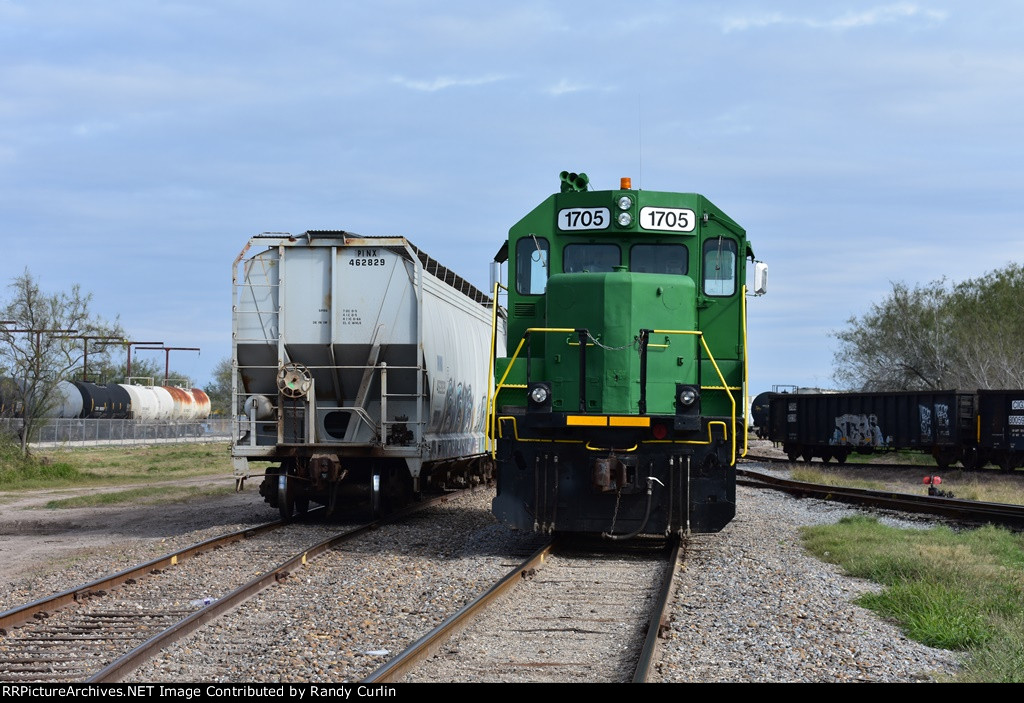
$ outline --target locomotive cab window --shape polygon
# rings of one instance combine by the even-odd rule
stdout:
[[[736,290],[736,274],[737,246],[735,241],[721,237],[705,241],[703,249],[703,290],[706,295],[719,297],[732,296]]]
[[[621,262],[621,255],[618,245],[612,244],[586,244],[570,244],[565,246],[562,254],[563,262],[563,273],[577,273],[586,272],[593,273],[612,272],[615,266],[619,266]]]
[[[630,271],[638,273],[649,273],[679,275],[684,275],[688,273],[688,251],[686,246],[677,244],[637,244],[630,249]]]
[[[529,236],[519,240],[516,247],[516,289],[519,294],[528,295],[544,295],[548,275],[549,249],[548,241],[544,238]]]

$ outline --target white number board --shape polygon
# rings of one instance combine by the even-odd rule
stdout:
[[[558,228],[563,231],[606,229],[610,223],[610,211],[606,208],[569,208],[558,211]]]
[[[685,232],[694,231],[696,224],[696,217],[694,211],[686,208],[669,208],[648,206],[641,208],[639,222],[641,228],[648,230]]]

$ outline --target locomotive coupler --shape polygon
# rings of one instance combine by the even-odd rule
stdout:
[[[603,493],[621,491],[625,493],[639,492],[636,483],[636,457],[627,457],[611,454],[605,457],[595,458],[592,467],[591,476],[592,486],[596,492]]]

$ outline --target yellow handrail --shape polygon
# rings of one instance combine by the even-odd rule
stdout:
[[[744,395],[743,399],[744,405],[743,409],[744,417],[743,450],[742,457],[746,457],[748,452],[749,422],[750,409],[749,388],[749,361],[747,345],[747,319],[746,296],[747,286],[743,285],[741,295],[741,331],[743,355],[743,391]]]
[[[492,402],[497,398],[494,389],[494,361],[497,350],[496,346],[497,334],[497,318],[499,288],[505,287],[499,281],[495,281],[493,289],[492,321],[491,332],[488,375],[488,394],[486,406],[487,418],[491,417],[492,411]],[[493,451],[493,440],[490,430],[490,421],[485,428],[485,450]]]
[[[494,386],[493,399],[488,401],[489,419],[487,424],[488,430],[488,439],[495,440],[497,428],[496,429],[497,416],[495,404],[497,396],[501,390],[507,387],[505,382],[515,363],[526,341],[528,335],[532,333],[572,333],[578,331],[573,328],[527,328],[517,346],[500,381]],[[707,344],[702,331],[694,330],[651,330],[651,334],[672,334],[697,336],[715,371],[730,401],[731,407],[731,425],[733,429],[731,433],[731,460],[730,465],[735,465],[737,457],[736,450],[736,400]],[[491,449],[492,457],[496,457],[496,442],[491,442]]]
[[[735,430],[736,422],[736,401],[722,373],[707,344],[702,331],[674,330],[652,330],[651,333],[656,334],[670,334],[693,335],[697,336],[700,340],[702,346],[713,366],[731,403],[731,418],[733,430],[730,434],[732,439],[731,442],[731,460],[730,465],[735,465],[737,456],[736,453],[736,434]]]
[[[526,341],[527,335],[536,332],[546,333],[550,332],[561,333],[569,333],[577,331],[571,328],[528,328],[524,333],[501,379],[494,388],[493,399],[488,404],[489,407],[488,436],[491,440],[496,439],[496,399],[501,390],[506,387],[505,381],[512,369],[516,360]],[[496,455],[496,443],[492,443],[491,451],[493,459]]]

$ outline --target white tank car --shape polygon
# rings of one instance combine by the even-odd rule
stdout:
[[[488,369],[493,353],[491,298],[400,237],[365,237],[341,231],[310,231],[297,236],[275,234],[253,237],[236,260],[233,275],[233,336],[235,431],[232,452],[235,477],[239,483],[254,475],[249,461],[281,463],[268,469],[260,493],[287,518],[306,509],[311,499],[337,511],[348,498],[364,498],[375,511],[395,507],[422,490],[490,478],[490,462],[486,453],[484,420],[490,380]]]
[[[83,408],[83,399],[80,391],[74,384],[68,381],[60,381],[56,386],[50,406],[43,417],[50,418],[76,418],[81,416]]]

